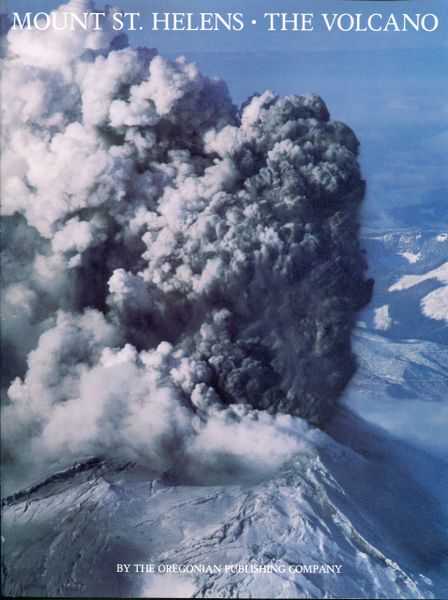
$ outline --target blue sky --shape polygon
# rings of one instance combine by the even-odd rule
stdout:
[[[447,204],[448,114],[448,2],[444,0],[408,0],[386,1],[346,0],[157,0],[117,0],[115,4],[123,6],[125,10],[141,12],[144,29],[130,35],[131,45],[157,47],[160,52],[171,57],[182,54],[197,62],[205,74],[224,78],[236,103],[240,103],[253,92],[271,89],[281,94],[316,92],[324,98],[334,118],[348,123],[356,132],[361,142],[361,160],[364,174],[368,182],[368,193],[364,220],[367,227],[390,224],[384,217],[394,207],[433,201]],[[319,25],[321,13],[409,13],[435,13],[440,21],[438,30],[432,33],[418,32],[345,33],[324,31]],[[248,24],[243,32],[152,32],[150,24],[150,13],[158,11],[199,12],[244,12]],[[267,32],[262,17],[265,12],[313,12],[316,30],[312,32]],[[9,2],[9,10],[26,11],[49,10],[60,3],[53,0],[17,0]],[[252,18],[257,20],[256,27],[249,24]],[[97,7],[104,3],[98,0]]]

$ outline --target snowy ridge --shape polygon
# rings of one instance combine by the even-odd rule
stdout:
[[[394,284],[389,288],[389,291],[399,291],[404,290],[428,280],[429,279],[435,279],[443,283],[448,283],[448,261],[439,267],[423,275],[406,275],[402,277]]]

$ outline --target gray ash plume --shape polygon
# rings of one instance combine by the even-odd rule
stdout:
[[[131,49],[106,21],[103,31],[10,31],[3,71],[2,189],[4,224],[3,315],[8,377],[12,380],[3,412],[5,461],[18,481],[40,467],[90,454],[142,461],[157,473],[173,467],[213,470],[235,462],[251,468],[274,467],[292,452],[303,449],[315,433],[303,420],[320,426],[331,416],[335,403],[356,368],[349,337],[358,311],[369,301],[372,285],[365,278],[366,263],[358,241],[358,211],[365,190],[357,161],[358,141],[348,126],[331,120],[323,100],[313,95],[278,97],[270,91],[251,97],[238,112],[223,81],[208,79],[183,57],[171,62],[146,49]],[[63,9],[82,12],[93,4],[74,0]]]

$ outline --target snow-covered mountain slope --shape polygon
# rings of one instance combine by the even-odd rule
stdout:
[[[403,276],[394,284],[389,289],[389,291],[402,291],[431,279],[433,279],[442,283],[447,284],[448,282],[448,262],[444,262],[441,266],[421,275],[407,275]],[[412,255],[413,259],[417,255]]]
[[[380,427],[402,440],[437,455],[448,456],[448,439],[446,435],[448,424],[448,351],[445,345],[422,340],[410,340],[394,341],[358,328],[354,336],[354,349],[358,357],[359,369],[342,401],[353,412],[365,420]]]
[[[395,339],[425,339],[444,343],[448,343],[448,285],[447,276],[448,246],[448,233],[443,230],[423,230],[414,228],[408,229],[365,233],[363,242],[369,256],[370,272],[375,280],[375,291],[373,301],[364,313],[362,318],[369,328],[382,332],[388,337]]]
[[[422,275],[404,275],[394,284],[389,289],[390,292],[406,290],[429,280],[435,280],[443,284],[443,287],[437,288],[422,298],[420,304],[424,315],[430,318],[443,321],[448,323],[448,261],[440,266]],[[412,255],[413,259],[416,256]]]
[[[442,445],[426,438],[412,439],[416,431],[396,427],[412,402],[427,403],[425,412],[439,418],[448,396],[435,398],[435,390],[448,391],[448,383],[443,364],[442,347],[434,343],[393,343],[377,335],[360,330],[356,343],[361,367],[345,397],[345,406],[330,424],[327,433],[316,430],[314,451],[293,457],[280,470],[255,483],[238,480],[226,485],[198,485],[169,474],[158,480],[149,480],[136,466],[107,463],[97,459],[68,470],[27,491],[5,500],[3,520],[5,592],[10,595],[87,596],[252,597],[298,598],[302,597],[439,598],[448,592],[443,577],[448,551],[447,538],[446,489],[442,486],[448,476]],[[220,565],[223,572],[187,574],[116,573],[116,563]],[[270,574],[225,572],[225,564],[271,565],[283,572]],[[289,573],[291,565],[342,565],[340,573]],[[389,421],[383,422],[365,408],[376,401],[378,414],[393,400],[398,410],[391,409]]]
[[[361,505],[369,493],[365,488],[357,499],[337,478],[348,465],[361,486],[359,476],[367,477],[368,461],[341,447],[338,456],[336,446],[319,457],[296,457],[280,474],[255,486],[239,485],[202,487],[196,486],[170,486],[165,482],[132,481],[132,469],[121,471],[104,464],[57,482],[50,482],[34,492],[10,503],[5,511],[4,532],[7,555],[5,591],[10,595],[125,595],[150,595],[153,588],[162,582],[168,595],[172,588],[194,590],[201,597],[220,595],[224,597],[321,597],[371,597],[433,597],[430,582],[422,576],[412,576],[408,565],[401,568],[391,556],[398,553],[386,548],[378,529],[370,520],[369,510]],[[237,575],[225,573],[181,578],[177,575],[125,574],[115,573],[115,563],[210,564],[220,565],[242,563],[284,565],[317,564],[342,565],[340,574]],[[389,485],[387,500],[390,507],[399,500],[401,491]]]

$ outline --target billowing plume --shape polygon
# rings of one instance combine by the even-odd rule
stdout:
[[[279,97],[269,91],[251,98],[237,111],[223,82],[207,78],[182,57],[171,63],[147,48],[130,49],[124,36],[117,36],[107,18],[101,31],[11,31],[3,72],[3,133],[4,295],[6,370],[12,382],[3,411],[5,454],[17,473],[24,469],[93,453],[141,461],[157,472],[192,463],[204,468],[264,465],[275,467],[290,453],[304,448],[313,431],[297,416],[319,425],[324,422],[355,369],[349,335],[357,312],[370,299],[371,283],[364,279],[365,263],[357,237],[357,212],[365,190],[356,159],[358,143],[349,127],[331,120],[324,102],[315,95]],[[90,2],[75,0],[59,10],[82,12],[94,8]]]

